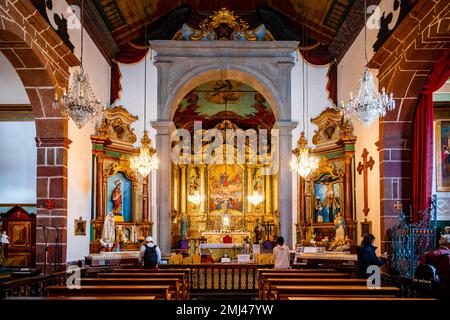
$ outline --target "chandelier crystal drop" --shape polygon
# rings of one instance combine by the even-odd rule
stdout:
[[[377,118],[385,116],[387,111],[391,111],[395,109],[395,101],[392,92],[389,97],[386,92],[384,87],[381,94],[377,91],[373,75],[366,66],[363,75],[360,81],[360,87],[356,96],[354,97],[352,93],[350,94],[351,98],[350,102],[346,106],[343,102],[339,109],[343,111],[345,119],[356,119],[366,127],[369,127]]]
[[[156,156],[156,150],[151,147],[151,140],[148,136],[147,130],[144,130],[144,135],[141,141],[142,146],[141,146],[139,155],[136,157],[130,160],[131,167],[136,171],[138,171],[141,176],[145,178],[153,170],[158,169],[159,162]]]
[[[309,148],[307,148],[307,141],[304,132],[302,132],[299,141],[298,139],[298,144],[297,148],[293,150],[294,157],[291,162],[291,169],[296,172],[305,180],[310,173],[318,168],[319,163],[318,159],[310,156],[309,153]]]
[[[261,194],[257,192],[252,193],[254,194],[248,196],[248,200],[255,206],[256,206],[263,202],[264,198],[265,197]]]
[[[101,116],[103,109],[101,101],[95,97],[95,95],[88,81],[87,75],[82,67],[78,71],[74,72],[71,85],[69,90],[67,93],[65,90],[61,98],[62,102],[62,112],[69,116],[75,123],[79,129],[83,128],[89,121],[94,120]]]

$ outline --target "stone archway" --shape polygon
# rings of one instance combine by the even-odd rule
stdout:
[[[27,0],[21,1],[20,6],[9,0],[0,3],[0,50],[10,62],[19,76],[24,86],[30,101],[35,118],[36,126],[37,161],[37,188],[36,192],[37,202],[36,263],[37,267],[43,267],[45,260],[45,243],[41,226],[54,226],[49,232],[47,240],[49,244],[48,253],[49,257],[55,257],[56,250],[55,241],[57,233],[56,228],[59,228],[59,256],[56,262],[58,269],[65,267],[66,257],[67,195],[67,167],[68,149],[70,142],[68,138],[68,119],[61,117],[61,111],[59,107],[54,108],[53,103],[56,93],[61,93],[63,88],[67,87],[69,75],[69,67],[79,65],[79,61],[39,13],[35,7]]]
[[[449,16],[450,4],[447,0],[429,1],[419,1],[390,37],[376,53],[370,62],[370,67],[379,69],[378,77],[380,88],[385,87],[387,92],[393,92],[396,100],[396,109],[389,113],[380,121],[379,140],[377,144],[380,154],[380,188],[382,196],[380,210],[380,219],[382,242],[382,250],[390,251],[390,231],[393,226],[399,223],[400,212],[396,203],[401,203],[406,214],[410,214],[410,209],[412,190],[412,155],[413,122],[421,87],[435,64],[450,46]]]
[[[281,227],[281,233],[285,238],[287,244],[291,245],[292,239],[292,177],[289,164],[291,159],[292,143],[291,131],[296,127],[297,123],[291,121],[291,69],[294,65],[294,59],[293,55],[299,43],[292,41],[266,42],[239,41],[237,46],[235,41],[170,41],[152,41],[151,46],[155,54],[155,65],[158,71],[157,77],[158,85],[157,110],[158,121],[152,122],[152,127],[157,130],[156,143],[160,165],[157,175],[158,186],[157,191],[157,238],[163,252],[168,253],[170,249],[170,231],[169,218],[171,207],[171,199],[170,184],[166,183],[171,180],[170,134],[174,129],[172,118],[177,107],[182,98],[191,90],[201,83],[216,79],[225,78],[241,81],[251,86],[262,93],[272,107],[276,120],[275,128],[279,129],[279,150],[278,193]]]

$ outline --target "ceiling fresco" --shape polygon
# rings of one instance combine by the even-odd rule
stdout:
[[[251,128],[258,129],[271,129],[275,121],[274,115],[270,106],[262,95],[253,88],[243,83],[232,80],[218,80],[205,83],[197,87],[183,98],[174,116],[173,120],[177,128],[183,128],[193,131],[194,121],[202,121],[202,128],[206,129],[214,127],[224,120],[229,120],[240,128],[244,130]]]

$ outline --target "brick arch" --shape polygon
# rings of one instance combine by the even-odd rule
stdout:
[[[56,264],[59,268],[65,266],[66,256],[67,196],[67,169],[68,147],[70,143],[68,136],[68,120],[61,116],[61,108],[52,106],[56,93],[61,93],[63,88],[67,87],[69,75],[69,67],[79,65],[79,61],[39,13],[29,0],[25,0],[12,4],[13,0],[8,0],[0,2],[0,50],[13,66],[23,84],[29,98],[35,118],[36,126],[37,161],[37,182],[36,195],[37,199],[36,265],[42,267],[45,260],[45,244],[41,225],[47,226],[51,225],[60,228],[59,237],[61,243],[58,258]],[[52,263],[52,269],[55,261],[55,248],[56,230],[52,229],[48,234],[49,249],[48,254]]]
[[[426,78],[431,72],[434,65],[450,46],[450,3],[446,0],[429,1],[425,0],[420,0],[381,48],[377,52],[369,63],[370,67],[379,69],[378,77],[380,88],[385,87],[388,92],[393,92],[396,102],[396,109],[389,113],[380,121],[379,140],[377,144],[380,154],[380,181],[381,207],[380,218],[383,250],[388,251],[390,246],[389,233],[393,225],[398,224],[400,211],[396,205],[397,200],[402,203],[405,214],[410,214],[410,209],[412,189],[412,153],[413,121],[421,88]]]

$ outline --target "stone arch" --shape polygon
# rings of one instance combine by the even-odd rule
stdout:
[[[36,126],[37,164],[37,178],[36,195],[37,199],[36,222],[36,265],[41,268],[45,261],[45,244],[41,225],[56,227],[63,231],[59,234],[59,247],[49,245],[49,255],[56,258],[55,254],[58,250],[58,260],[55,265],[59,268],[64,268],[66,260],[67,194],[67,169],[68,147],[70,143],[68,136],[68,122],[67,118],[62,117],[60,108],[52,106],[56,94],[68,85],[69,67],[79,65],[79,61],[29,1],[23,1],[20,6],[14,5],[11,0],[5,0],[0,5],[0,50],[13,66],[24,86],[30,101],[35,118]],[[56,229],[51,229],[48,234],[48,243],[54,243],[56,238]]]
[[[218,68],[217,64],[212,64],[197,67],[189,70],[179,78],[179,80],[171,87],[166,100],[162,105],[161,113],[161,117],[172,120],[178,106],[181,101],[191,90],[204,83],[212,80],[221,78],[239,81],[252,87],[263,95],[272,109],[276,120],[278,120],[285,115],[285,111],[279,109],[286,109],[286,106],[280,107],[282,104],[270,80],[262,74],[255,75],[255,73],[252,69],[241,66],[234,65],[228,69],[221,71],[220,67]]]

